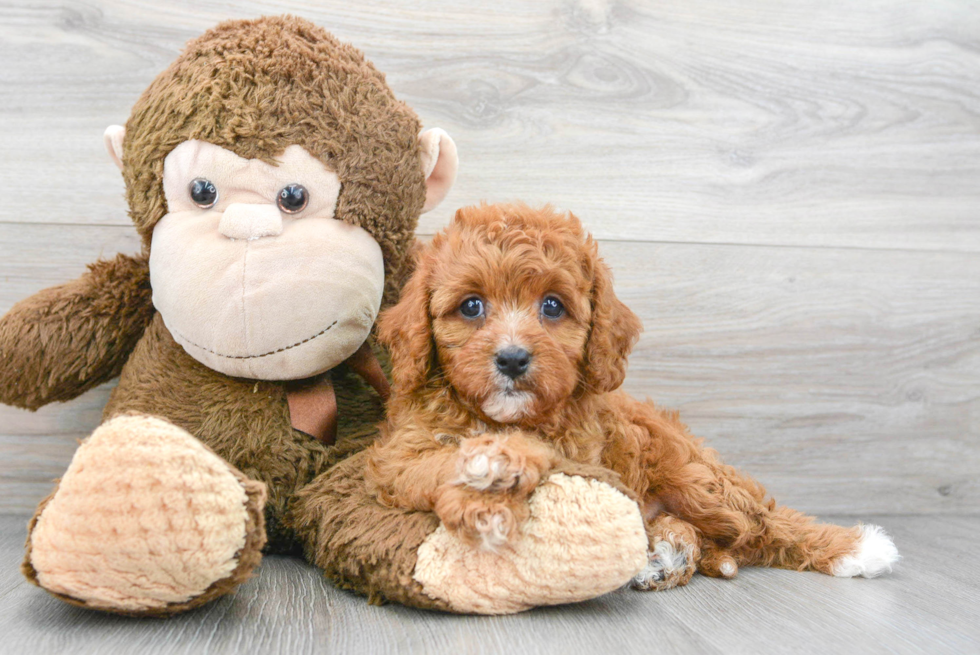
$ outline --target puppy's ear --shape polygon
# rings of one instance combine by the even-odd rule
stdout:
[[[414,390],[424,384],[429,375],[433,357],[432,336],[429,312],[429,291],[428,287],[429,267],[426,255],[423,249],[415,253],[416,268],[402,290],[398,303],[381,313],[378,323],[378,340],[388,348],[391,358],[393,379],[397,390],[405,392]]]
[[[593,278],[592,301],[592,323],[583,361],[585,386],[592,392],[602,393],[614,390],[621,385],[625,377],[628,356],[643,326],[637,316],[616,297],[613,288],[611,271],[593,249],[591,261]]]

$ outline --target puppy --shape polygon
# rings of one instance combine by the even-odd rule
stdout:
[[[560,457],[613,469],[641,501],[649,539],[648,566],[632,583],[639,590],[663,589],[686,584],[696,570],[710,576],[732,578],[744,564],[814,570],[838,576],[874,576],[888,569],[899,556],[890,539],[876,526],[843,527],[815,523],[812,518],[769,500],[762,486],[724,463],[689,434],[676,415],[617,391],[625,376],[627,357],[642,328],[638,319],[614,294],[610,271],[597,254],[597,246],[574,216],[517,205],[469,207],[458,211],[452,224],[417,253],[416,267],[397,304],[380,316],[379,337],[392,354],[393,392],[381,437],[369,453],[366,476],[378,499],[387,505],[435,512],[447,527],[484,548],[498,548],[519,537],[519,526],[528,514],[526,499]]]

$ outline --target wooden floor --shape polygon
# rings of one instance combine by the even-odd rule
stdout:
[[[639,314],[647,329],[631,361],[626,389],[674,408],[730,462],[758,477],[781,502],[813,513],[874,519],[892,530],[905,559],[895,576],[871,582],[751,569],[729,584],[698,578],[687,589],[656,595],[621,592],[587,604],[504,618],[449,617],[395,607],[375,608],[330,587],[302,562],[272,558],[237,596],[173,621],[129,621],[74,610],[25,585],[17,573],[23,518],[0,518],[0,653],[544,652],[979,652],[980,559],[975,552],[980,534],[980,4],[974,0],[418,0],[194,0],[3,0],[0,4],[0,313],[41,288],[72,279],[93,259],[140,247],[124,206],[122,179],[101,148],[104,127],[125,121],[136,98],[189,40],[222,19],[289,12],[309,18],[363,49],[428,127],[444,127],[455,139],[462,160],[458,182],[442,207],[423,217],[418,233],[429,236],[447,222],[455,208],[482,200],[550,202],[575,212],[596,235],[624,300]],[[111,386],[103,386],[73,401],[32,413],[0,406],[0,515],[28,514],[65,469],[78,442],[97,426]]]
[[[164,620],[115,617],[67,606],[29,584],[15,572],[25,533],[23,517],[0,517],[0,653],[70,655],[119,653],[160,654],[255,653],[264,655],[320,653],[373,654],[557,653],[562,655],[760,653],[980,653],[980,562],[975,553],[980,537],[980,517],[873,517],[893,535],[904,557],[893,575],[872,580],[834,578],[816,574],[746,568],[733,582],[697,577],[686,587],[656,594],[624,590],[578,605],[539,609],[515,616],[481,617],[428,613],[397,606],[371,607],[361,598],[335,589],[302,560],[269,556],[255,577],[234,595],[186,615]]]

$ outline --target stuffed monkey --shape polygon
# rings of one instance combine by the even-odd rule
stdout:
[[[22,570],[30,581],[71,604],[130,615],[167,615],[193,608],[231,591],[251,574],[264,552],[302,554],[339,585],[370,597],[448,611],[500,613],[593,597],[626,583],[646,562],[646,540],[638,506],[609,471],[567,464],[540,485],[533,498],[529,535],[519,548],[497,553],[475,551],[445,532],[433,515],[381,507],[365,490],[360,452],[375,437],[387,388],[387,358],[370,336],[378,310],[397,299],[419,215],[441,201],[456,178],[456,146],[440,129],[422,132],[415,112],[394,97],[383,76],[357,50],[302,19],[280,17],[223,23],[194,41],[138,100],[125,127],[109,127],[105,139],[110,155],[123,172],[130,215],[143,243],[143,254],[96,262],[83,277],[20,301],[0,321],[0,402],[34,410],[53,401],[65,401],[118,376],[100,427],[79,446],[68,469],[31,520]]]

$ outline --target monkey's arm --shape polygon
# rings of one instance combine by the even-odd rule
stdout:
[[[115,259],[98,261],[89,266],[89,271],[76,280],[44,290],[18,303],[0,319],[0,402],[32,410],[55,401],[65,401],[117,376],[154,313],[147,258],[118,255]]]

